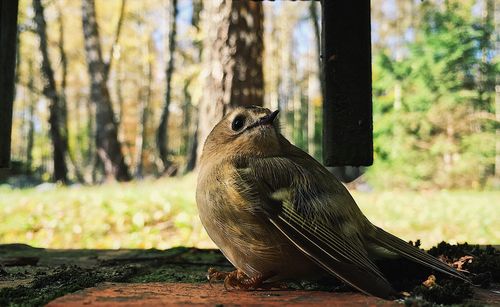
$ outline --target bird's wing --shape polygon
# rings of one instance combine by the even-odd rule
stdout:
[[[273,157],[271,158],[251,159],[242,165],[237,165],[236,180],[240,185],[239,189],[246,199],[252,202],[264,212],[267,219],[296,247],[328,272],[338,277],[363,292],[380,297],[389,297],[394,291],[374,263],[369,259],[361,238],[357,215],[361,213],[344,187],[329,173],[314,160],[308,157],[318,165],[313,163],[308,167],[300,162],[301,156],[294,159]]]
[[[430,268],[444,273],[467,282],[471,282],[469,278],[452,267],[427,253],[378,227],[374,226],[366,220],[371,227],[369,229],[363,236],[366,240],[376,244],[390,251],[408,259],[426,266]],[[312,168],[326,171],[325,168],[305,152],[294,146],[284,139],[282,139],[283,144],[292,160],[302,165],[308,165],[312,163],[317,164]],[[339,185],[341,190],[345,193],[343,199],[351,198],[350,204],[354,206],[360,213],[359,209],[345,187],[335,178],[334,179],[332,185],[338,188]],[[329,173],[323,176],[334,176]],[[356,216],[360,216],[365,217],[361,214]]]
[[[378,227],[375,227],[373,232],[368,233],[369,240],[386,249],[397,254],[433,269],[450,275],[451,276],[461,279],[467,282],[471,282],[468,277],[445,263],[418,248],[411,245],[399,238],[389,233]]]

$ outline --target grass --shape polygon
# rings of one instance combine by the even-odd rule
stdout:
[[[384,191],[380,192],[365,193],[355,192],[353,195],[362,210],[372,223],[406,240],[413,240],[420,239],[424,248],[430,248],[443,240],[451,244],[467,242],[473,244],[489,244],[496,245],[500,244],[500,191],[438,191],[426,192],[404,191]]]
[[[201,247],[214,247],[204,230],[197,216],[195,197],[196,180],[194,175],[184,177],[97,186],[39,188],[18,190],[0,186],[0,243],[25,243],[35,246],[53,248],[156,248],[163,249],[181,245]],[[425,192],[403,191],[377,191],[368,193],[354,192],[354,197],[363,211],[373,223],[407,240],[421,239],[423,247],[428,248],[443,240],[450,243],[463,242],[479,244],[500,244],[500,191],[479,192],[471,191],[443,191]]]
[[[156,248],[163,249],[181,245],[205,247],[213,247],[198,218],[195,200],[196,179],[193,175],[180,178],[165,179],[154,181],[147,180],[138,182],[105,184],[100,186],[63,187],[14,190],[0,187],[0,243],[23,242],[34,246],[56,248]]]

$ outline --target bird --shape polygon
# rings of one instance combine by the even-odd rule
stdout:
[[[290,143],[280,132],[277,116],[279,112],[256,106],[236,107],[215,125],[205,141],[200,160],[196,192],[196,200],[200,219],[209,236],[236,269],[232,272],[220,272],[210,267],[207,277],[211,280],[224,280],[224,286],[243,289],[256,289],[275,286],[277,282],[292,280],[314,280],[324,276],[335,276],[363,293],[387,299],[396,297],[397,293],[374,262],[378,258],[403,257],[433,269],[467,281],[467,277],[450,266],[416,247],[372,224],[364,215],[344,185],[319,162],[302,150]]]

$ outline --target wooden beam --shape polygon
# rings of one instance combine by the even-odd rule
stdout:
[[[373,150],[371,76],[371,51],[370,0],[351,1],[331,0],[323,0],[322,5],[322,56],[325,81],[325,88],[323,108],[323,153],[325,166],[352,166],[371,165],[373,161]]]
[[[18,11],[18,0],[0,0],[0,90],[0,168],[8,168],[10,164],[11,136],[12,124],[12,116],[14,93],[14,75],[16,56],[17,17]]]

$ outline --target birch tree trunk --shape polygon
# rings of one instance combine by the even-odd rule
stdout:
[[[214,0],[204,2],[204,27],[208,29],[205,41],[203,60],[206,70],[204,99],[200,103],[199,109],[198,142],[198,159],[201,155],[202,148],[206,138],[213,127],[222,117],[236,106],[247,105],[263,105],[264,86],[262,65],[263,57],[263,11],[261,2],[251,1]]]
[[[28,109],[28,121],[27,142],[26,151],[27,163],[26,161],[28,173],[31,174],[32,170],[33,158],[34,136],[34,121],[35,99],[35,95],[32,89],[34,86],[34,80],[33,75],[34,75],[32,59],[28,59],[28,68],[29,74],[28,85],[29,89],[28,100],[29,104]]]
[[[319,21],[317,8],[316,1],[310,1],[309,12],[310,19],[313,26],[314,33],[316,46],[315,46],[317,54],[318,73],[320,84],[322,101],[324,100],[323,96],[325,93],[325,84],[324,75],[321,62],[321,37]]]
[[[62,128],[62,136],[65,148],[66,148],[67,152],[66,158],[68,167],[70,171],[72,170],[74,175],[79,182],[84,182],[84,179],[79,167],[74,156],[74,152],[70,146],[69,141],[68,109],[66,92],[67,88],[68,64],[68,59],[65,50],[65,31],[64,33],[65,26],[63,20],[62,8],[58,4],[57,9],[57,15],[59,31],[59,38],[58,47],[61,63],[61,80],[59,94],[60,112],[61,116],[60,120]]]
[[[109,179],[114,178],[120,181],[126,181],[130,180],[130,176],[128,167],[125,161],[121,146],[117,136],[117,123],[115,119],[110,96],[108,88],[106,84],[108,68],[104,62],[102,56],[98,26],[96,18],[94,0],[82,0],[82,22],[84,34],[86,58],[91,84],[91,89],[90,100],[96,105],[96,146],[97,154],[103,165],[106,178]]]
[[[152,91],[153,69],[153,60],[151,54],[152,44],[151,33],[149,36],[148,42],[144,48],[144,58],[146,59],[146,63],[144,63],[144,74],[147,78],[140,91],[139,100],[140,98],[140,121],[138,124],[138,130],[135,147],[136,149],[136,161],[135,178],[143,178],[144,158],[144,153],[146,148],[147,128],[147,124],[149,116],[149,107],[151,99]]]
[[[63,131],[64,126],[62,126],[64,113],[61,107],[61,98],[57,91],[54,75],[48,51],[48,46],[46,24],[44,14],[44,8],[40,0],[33,0],[33,7],[35,11],[35,17],[36,31],[39,37],[39,41],[40,51],[42,55],[42,65],[41,69],[43,77],[43,93],[49,101],[49,131],[52,144],[54,173],[54,180],[64,182],[68,182],[67,173],[66,156],[68,152],[66,137],[67,132]]]
[[[176,172],[171,168],[172,164],[169,159],[168,154],[168,126],[169,108],[171,101],[171,85],[174,66],[174,57],[175,57],[177,24],[176,20],[178,12],[177,4],[177,0],[172,0],[170,8],[169,20],[170,22],[168,45],[169,51],[166,72],[166,84],[164,104],[157,132],[156,139],[159,156],[163,166],[162,172],[171,174]]]
[[[495,148],[496,152],[495,159],[495,170],[494,177],[498,185],[500,185],[500,127],[498,127],[498,123],[500,123],[500,75],[496,73],[495,80],[495,117],[497,122],[496,135],[496,141]],[[494,3],[490,0],[490,6],[493,7],[494,31],[491,33],[498,33],[500,30],[500,4],[497,2]],[[500,54],[500,40],[497,38],[494,43],[495,45],[495,52],[497,55]],[[492,37],[499,36],[497,35],[492,35]]]
[[[193,106],[190,106],[191,112],[189,112],[190,122],[190,140],[187,147],[185,172],[189,172],[195,169],[196,165],[197,158],[198,144],[198,127],[199,123],[198,118],[198,109]],[[193,12],[191,20],[191,25],[196,29],[197,33],[201,32],[200,25],[201,27],[201,22],[200,17],[203,10],[203,0],[193,0]],[[202,59],[203,47],[203,41],[194,39],[193,44],[197,50],[197,56],[196,60],[200,63]]]

